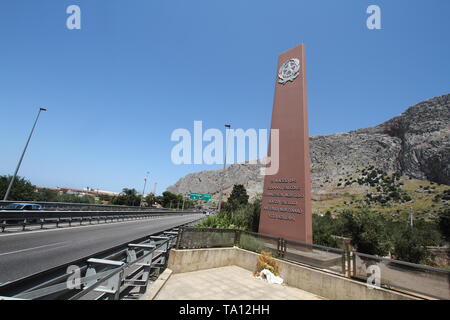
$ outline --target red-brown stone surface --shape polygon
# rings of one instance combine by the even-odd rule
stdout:
[[[300,74],[294,81],[283,84],[279,83],[277,74],[271,129],[279,129],[279,170],[277,174],[265,176],[259,228],[260,233],[273,235],[289,239],[312,243],[311,183],[308,124],[307,103],[306,72],[305,65],[305,49],[303,45],[299,45],[279,55],[277,73],[283,63],[291,59],[297,58],[300,62]]]

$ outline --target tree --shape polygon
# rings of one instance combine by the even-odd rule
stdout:
[[[100,194],[99,193],[98,197],[101,202],[105,201],[106,202],[111,203],[113,198],[113,196],[112,195]]]
[[[189,199],[185,199],[184,208],[185,209],[190,209],[195,207],[195,202]]]
[[[141,201],[141,197],[142,196],[138,195],[137,190],[133,189],[124,188],[119,196],[114,197],[112,200],[112,204],[116,205],[135,206],[139,206]]]
[[[336,238],[331,236],[336,235],[336,221],[330,216],[332,215],[328,213],[323,216],[321,216],[314,214],[312,219],[313,223],[313,234],[314,244],[338,248],[338,242]]]
[[[24,178],[20,177],[16,177],[10,192],[8,200],[15,201],[33,201],[36,187],[29,181]],[[9,184],[13,176],[0,176],[0,196],[2,200],[6,192]]]
[[[249,197],[244,186],[242,185],[234,185],[231,193],[229,198],[228,199],[226,204],[225,209],[230,212],[237,210],[238,207],[243,205],[247,205]]]
[[[157,198],[158,203],[160,203],[163,207],[168,208],[177,208],[179,202],[180,209],[181,208],[183,199],[183,196],[172,193],[168,191],[164,191],[166,192],[163,192],[162,197]]]
[[[253,203],[253,209],[251,223],[251,228],[250,230],[254,232],[258,232],[259,230],[259,226],[261,207],[261,199],[255,199],[255,201]]]
[[[57,191],[45,188],[43,189],[41,189],[35,192],[34,197],[34,201],[45,202],[58,202],[59,200],[58,198],[59,196]]]
[[[385,256],[389,252],[390,246],[386,225],[386,220],[382,214],[365,209],[355,211],[345,211],[340,215],[343,225],[342,225],[344,234],[350,237],[352,245],[356,246],[358,251],[363,253],[381,256]]]
[[[428,255],[426,247],[424,244],[423,237],[418,230],[410,226],[406,226],[402,232],[395,238],[394,243],[393,253],[396,259],[413,263],[421,263]]]
[[[438,222],[439,228],[445,240],[450,242],[450,209],[448,208],[440,212],[438,218]]]
[[[58,195],[57,202],[74,203],[79,203],[94,204],[95,202],[95,198],[87,195],[81,196],[74,194],[64,193],[60,195]]]
[[[149,193],[144,199],[145,202],[148,207],[152,207],[156,201],[157,200],[156,196],[152,193]]]
[[[443,235],[440,231],[438,223],[435,221],[429,221],[422,219],[417,219],[414,223],[414,229],[417,230],[418,236],[421,240],[424,246],[441,246],[445,244]]]

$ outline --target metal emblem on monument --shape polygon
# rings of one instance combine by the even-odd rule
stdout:
[[[289,81],[293,82],[299,75],[300,73],[300,63],[299,59],[294,58],[284,62],[280,68],[278,75],[279,79],[278,82],[282,84],[284,84]]]

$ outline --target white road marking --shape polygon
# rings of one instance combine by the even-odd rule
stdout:
[[[67,243],[65,242],[58,242],[60,243],[55,243],[41,246],[30,248],[23,249],[10,252],[2,253],[0,255],[1,256],[13,254],[29,251],[37,249],[49,247],[56,246]]]
[[[2,237],[6,237],[18,235],[32,235],[36,233],[46,232],[59,231],[67,231],[80,228],[84,228],[100,226],[104,226],[116,224],[122,224],[138,222],[142,222],[144,220],[132,220],[130,221],[115,222],[87,225],[61,228],[57,228],[45,230],[35,230],[20,232],[8,234],[4,234],[0,235],[0,239]],[[178,218],[183,216],[168,216],[170,217],[164,216],[166,217],[161,217],[150,219],[145,219],[146,221],[150,220],[151,221],[164,219],[173,218]]]

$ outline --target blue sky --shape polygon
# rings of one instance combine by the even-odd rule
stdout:
[[[269,128],[278,54],[300,43],[306,44],[310,127],[310,135],[335,133],[375,125],[401,113],[411,104],[450,92],[450,2],[446,0],[411,1],[351,0],[334,1],[172,0],[42,0],[38,1],[8,0],[0,3],[0,175],[12,174],[39,106],[49,109],[42,115],[19,173],[38,185],[47,186],[89,187],[117,191],[127,186],[142,190],[144,174],[149,171],[149,185],[158,182],[158,194],[187,173],[221,167],[217,165],[173,165],[169,154],[175,143],[170,141],[171,132],[177,128],[192,129],[194,120],[202,120],[205,128],[222,128],[226,121],[236,128]],[[73,31],[66,29],[66,8],[73,4],[80,5],[82,13],[82,29]],[[368,30],[366,8],[372,4],[380,5],[382,12],[382,30]]]

